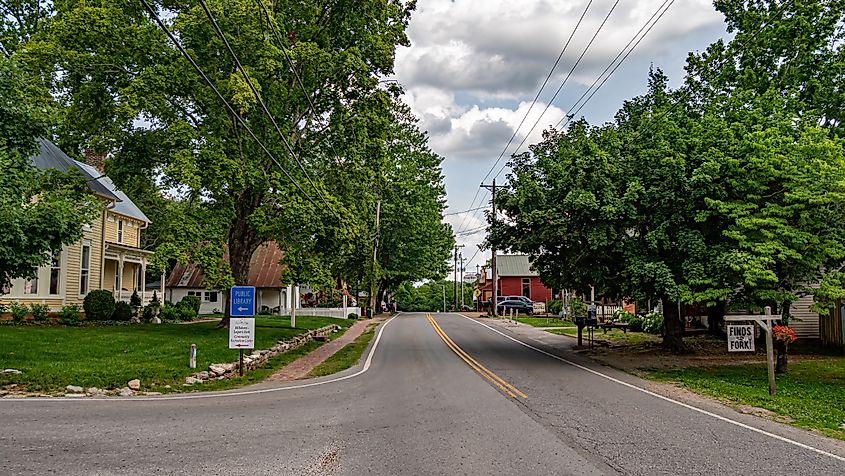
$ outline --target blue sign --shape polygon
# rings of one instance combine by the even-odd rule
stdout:
[[[255,315],[255,287],[251,286],[234,286],[231,288],[230,301],[230,316],[251,317]]]

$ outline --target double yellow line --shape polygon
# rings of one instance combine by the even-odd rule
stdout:
[[[434,319],[431,314],[427,314],[427,318],[435,331],[452,351],[453,351],[472,368],[483,377],[499,388],[508,395],[513,398],[520,397],[526,399],[527,395],[488,369],[478,362],[456,344],[442,329]]]

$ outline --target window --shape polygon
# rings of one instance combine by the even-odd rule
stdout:
[[[120,278],[119,267],[116,263],[115,265],[114,278],[113,291],[115,292],[120,291]]]
[[[117,223],[117,242],[119,243],[123,243],[123,232],[124,224],[123,220],[118,220]]]
[[[135,290],[140,291],[144,291],[142,283],[143,272],[142,268],[136,266],[135,271],[136,276],[135,277]]]
[[[91,246],[90,242],[83,242],[82,247],[80,271],[80,295],[86,295],[89,289],[90,267],[90,262]]]
[[[195,296],[200,297],[202,296],[202,292],[200,291],[188,291],[187,294],[189,296]]]
[[[24,290],[24,294],[38,294],[38,276],[39,268],[33,268],[33,276],[25,281]]]
[[[522,281],[522,295],[530,299],[531,298],[530,285],[530,278],[523,278]]]
[[[215,291],[206,291],[204,294],[204,300],[207,302],[212,302],[216,303],[218,300],[218,293]]]
[[[60,285],[61,263],[61,249],[52,251],[51,260],[49,290],[50,295],[56,295],[60,294]]]

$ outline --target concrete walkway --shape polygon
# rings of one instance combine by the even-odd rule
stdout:
[[[306,355],[292,362],[269,377],[266,381],[278,381],[295,380],[305,378],[312,370],[362,334],[370,324],[381,322],[382,318],[377,317],[372,319],[360,320],[355,323],[341,336],[323,345]]]

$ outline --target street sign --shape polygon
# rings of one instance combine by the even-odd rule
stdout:
[[[533,312],[536,313],[545,313],[546,311],[546,307],[544,302],[533,302]]]
[[[230,311],[230,316],[247,317],[255,316],[255,287],[251,286],[234,286],[231,288]]]
[[[477,288],[473,291],[473,293],[474,297],[478,298],[481,294],[481,290]]]
[[[229,349],[253,349],[255,340],[255,318],[231,318],[229,325]]]
[[[728,335],[728,352],[735,352],[748,351],[752,352],[755,351],[754,342],[754,325],[727,325]]]

